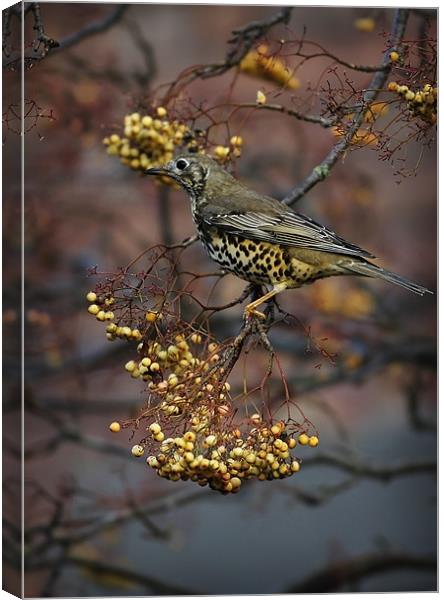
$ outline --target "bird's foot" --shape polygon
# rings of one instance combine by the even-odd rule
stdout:
[[[250,307],[249,305],[245,307],[244,314],[244,319],[247,320],[247,319],[255,317],[264,320],[266,319],[266,315],[262,312],[258,311],[255,307]]]

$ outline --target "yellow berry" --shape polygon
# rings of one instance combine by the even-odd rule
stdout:
[[[309,443],[309,439],[310,439],[308,435],[304,433],[303,433],[299,435],[298,440],[299,444],[303,445],[307,445]]]
[[[167,111],[164,107],[160,106],[161,107],[158,107],[156,111],[158,116],[161,117],[165,117],[167,115]]]
[[[149,456],[146,461],[149,466],[153,468],[158,468],[160,467],[160,463],[159,462],[155,456]]]
[[[230,151],[231,150],[227,147],[221,146],[216,146],[215,150],[214,148],[214,153],[216,157],[221,158],[226,158],[228,155]]]
[[[243,144],[243,140],[241,136],[233,136],[232,138],[231,136],[230,143],[234,146],[240,146]]]
[[[96,318],[100,321],[104,321],[106,319],[106,315],[105,311],[101,310],[96,314]]]
[[[149,431],[154,435],[156,435],[160,433],[161,431],[161,426],[157,423],[153,422],[149,427]]]
[[[315,447],[318,446],[319,442],[319,440],[317,436],[311,436],[308,442],[311,447]]]
[[[88,302],[94,302],[97,300],[97,296],[95,292],[91,291],[87,293],[86,298]]]
[[[277,425],[273,425],[271,428],[271,433],[275,436],[276,436],[280,435],[281,431],[281,428]]]
[[[119,135],[115,134],[114,134],[110,136],[110,142],[114,144],[117,144],[120,140],[120,139]]]
[[[291,463],[291,471],[294,473],[299,471],[300,469],[300,463],[296,460]]]
[[[394,51],[393,50],[390,54],[390,60],[393,62],[395,62],[399,60],[399,56],[398,52]]]
[[[168,356],[168,355],[167,351],[163,350],[159,350],[157,353],[157,355],[160,361],[163,362],[167,360]]]
[[[118,433],[121,429],[121,427],[120,423],[116,422],[112,422],[109,427],[110,431],[114,433]]]
[[[148,311],[145,316],[146,320],[149,322],[154,322],[159,318],[158,313],[152,311]]]
[[[387,85],[389,91],[397,91],[398,87],[398,85],[397,83],[392,81],[392,82],[389,83],[388,86]]]
[[[415,97],[414,102],[418,104],[423,104],[424,100],[424,94],[421,92],[417,92],[415,95]]]
[[[88,307],[88,312],[93,315],[97,315],[99,313],[100,309],[96,304],[93,304]]]
[[[131,450],[133,456],[138,457],[142,456],[144,453],[144,448],[140,445],[134,445]]]
[[[129,372],[133,372],[135,370],[137,365],[136,364],[134,360],[130,360],[132,361],[128,361],[125,365],[125,370]]]
[[[168,356],[174,360],[177,360],[179,357],[179,349],[174,345],[170,345],[167,350]]]
[[[159,432],[153,436],[155,440],[155,441],[162,442],[164,441],[165,437],[164,433],[163,432]]]
[[[266,102],[266,97],[264,93],[258,89],[256,99],[256,103],[259,105],[264,105]]]
[[[230,482],[234,490],[235,489],[240,487],[242,482],[241,481],[238,477],[234,477],[230,479]]]
[[[179,381],[177,377],[173,374],[171,374],[168,378],[168,385],[171,389],[172,388],[178,385]]]

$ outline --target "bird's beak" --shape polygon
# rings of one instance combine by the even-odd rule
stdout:
[[[144,174],[147,175],[169,175],[168,169],[157,167],[155,168],[150,168],[144,171]]]

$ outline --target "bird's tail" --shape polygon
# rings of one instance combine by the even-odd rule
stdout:
[[[392,272],[386,270],[371,263],[362,261],[350,261],[350,263],[342,265],[346,270],[359,275],[379,278],[400,286],[422,296],[427,293],[433,293],[433,292],[424,287],[414,283],[403,277]]]

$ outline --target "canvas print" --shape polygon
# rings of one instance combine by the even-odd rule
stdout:
[[[76,597],[434,591],[437,587],[436,432],[437,8],[344,7],[29,2],[3,9],[3,461],[3,589],[20,597]]]

